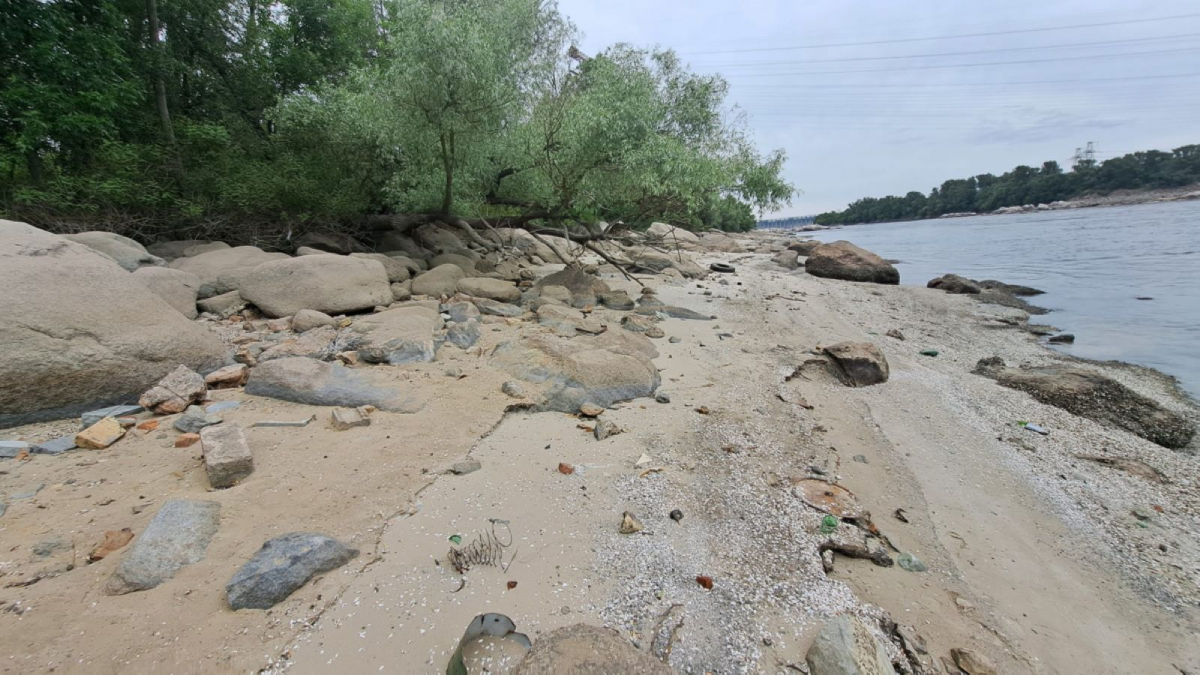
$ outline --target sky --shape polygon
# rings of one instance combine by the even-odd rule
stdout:
[[[750,133],[761,151],[783,148],[789,156],[784,176],[801,191],[791,205],[768,217],[814,214],[843,208],[857,198],[929,190],[943,181],[1055,160],[1068,169],[1075,149],[1094,141],[1098,160],[1130,152],[1200,143],[1200,4],[1193,0],[1007,0],[990,4],[959,0],[857,0],[852,2],[776,0],[559,0],[559,6],[583,34],[580,49],[590,56],[617,42],[676,50],[695,72],[721,73],[730,84],[729,105],[745,112]]]

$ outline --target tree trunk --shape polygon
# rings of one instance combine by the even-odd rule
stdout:
[[[166,93],[165,83],[162,72],[163,60],[163,54],[160,41],[160,29],[157,11],[157,0],[146,0],[146,9],[149,26],[149,38],[154,61],[153,65],[155,93],[158,112],[163,128],[164,137],[171,146],[175,146],[176,142],[170,117]]]
[[[44,186],[44,166],[42,158],[38,150],[35,148],[27,151],[26,158],[27,169],[31,181],[36,187],[40,188]]]

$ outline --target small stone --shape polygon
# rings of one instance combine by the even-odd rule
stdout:
[[[602,407],[589,403],[585,403],[580,406],[579,411],[582,416],[595,418],[602,414],[606,410]]]
[[[143,410],[142,406],[134,405],[118,405],[83,413],[81,417],[81,429],[85,429],[95,424],[106,417],[120,417],[135,414]]]
[[[189,447],[200,441],[200,435],[197,433],[185,433],[176,438],[174,445],[175,448],[184,448]]]
[[[451,468],[451,472],[457,475],[466,475],[472,473],[481,469],[481,462],[477,460],[465,460],[454,464]]]
[[[619,529],[619,533],[624,534],[633,534],[641,531],[645,528],[640,521],[629,511],[624,511]]]
[[[218,415],[211,415],[206,413],[204,409],[199,406],[193,406],[188,408],[184,414],[177,418],[173,426],[179,431],[185,433],[197,433],[203,428],[223,423],[223,418]]]
[[[955,598],[955,603],[958,608],[963,611],[969,611],[974,609],[975,605],[967,599],[960,597]]]
[[[524,394],[523,389],[520,384],[514,381],[505,381],[501,388],[502,392],[507,395],[514,398],[521,398]]]
[[[306,419],[300,420],[264,420],[256,422],[251,426],[261,428],[272,428],[305,427],[315,419],[315,414]]]
[[[33,445],[30,451],[36,454],[57,455],[77,448],[74,435],[68,435]]]
[[[39,542],[32,547],[33,554],[38,557],[48,557],[59,551],[65,550],[71,548],[71,543],[63,538],[57,537]]]
[[[575,473],[575,467],[569,464],[561,461],[558,465],[558,470],[560,474],[567,475],[571,475]]]
[[[682,341],[681,337],[675,336],[671,336],[669,339],[669,343],[676,344],[681,343]]]
[[[1065,333],[1063,334],[1055,335],[1048,338],[1048,342],[1052,343],[1071,344],[1075,342],[1075,337],[1073,334]]]
[[[223,367],[211,373],[205,377],[205,383],[208,388],[215,389],[236,388],[244,385],[249,375],[249,368],[244,364],[239,363]]]
[[[205,408],[205,412],[209,414],[215,414],[232,410],[233,410],[241,406],[241,401],[221,401],[208,406]]]
[[[892,338],[903,341],[906,339],[902,332],[899,329],[893,328],[887,331],[885,335]]]
[[[682,511],[678,509],[675,509],[670,512],[669,516],[674,522],[679,522],[683,519],[683,515]]]
[[[334,429],[343,431],[358,427],[365,427],[370,425],[370,419],[366,417],[356,408],[335,408],[331,414],[331,421]]]
[[[204,378],[186,366],[180,365],[161,379],[157,385],[146,392],[139,399],[139,406],[158,414],[174,414],[182,412],[190,405],[204,400],[207,390]]]
[[[28,443],[21,441],[0,441],[0,458],[15,458],[23,452],[29,452],[30,447]]]
[[[987,658],[980,654],[970,650],[958,648],[953,648],[950,652],[956,666],[969,675],[996,675],[996,671],[995,667]]]
[[[138,430],[148,433],[157,429],[159,425],[159,419],[151,419],[142,422],[136,425]]]
[[[853,461],[860,463],[867,464],[869,463],[865,455],[860,454],[852,457]]]
[[[595,426],[594,435],[597,441],[602,441],[613,435],[620,433],[621,430],[618,426],[604,418],[597,418]]]
[[[77,447],[89,449],[102,449],[108,447],[124,436],[125,431],[114,417],[106,417],[76,435],[74,441]]]
[[[672,402],[669,394],[665,392],[657,392],[655,395],[655,401],[661,404],[666,404]]]
[[[358,555],[358,551],[347,547],[333,538],[316,533],[294,532],[268,540],[256,554],[236,572],[226,586],[227,598],[231,609],[269,609],[285,599],[316,575],[343,566]]]
[[[234,423],[202,428],[200,434],[205,466],[210,484],[216,489],[231,488],[254,471],[254,462],[243,429]]]

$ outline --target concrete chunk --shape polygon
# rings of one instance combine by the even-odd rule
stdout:
[[[57,455],[76,448],[75,436],[68,435],[33,445],[30,451],[36,454]]]
[[[15,458],[23,451],[28,451],[30,447],[28,443],[21,441],[0,441],[0,458]]]
[[[347,430],[356,427],[364,427],[370,425],[370,419],[362,414],[357,408],[335,408],[331,414],[331,420],[333,428],[337,430]]]
[[[243,430],[240,426],[232,424],[224,424],[203,428],[200,432],[201,442],[206,470],[210,484],[215,488],[220,489],[232,487],[253,472],[254,468],[253,458]]]
[[[78,447],[90,449],[102,449],[111,445],[124,436],[125,430],[115,417],[105,417],[97,423],[78,433],[75,437],[75,443]]]

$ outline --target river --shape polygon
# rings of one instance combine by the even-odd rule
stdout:
[[[1152,367],[1176,377],[1192,396],[1200,399],[1200,201],[1154,204],[850,226],[811,234],[820,241],[848,240],[883,257],[897,260],[902,284],[920,285],[947,272],[978,279],[993,279],[1040,288],[1047,294],[1027,299],[1053,312],[1032,320],[1053,325],[1076,336],[1075,344],[1058,348],[1079,357],[1104,360],[1114,359]]]

